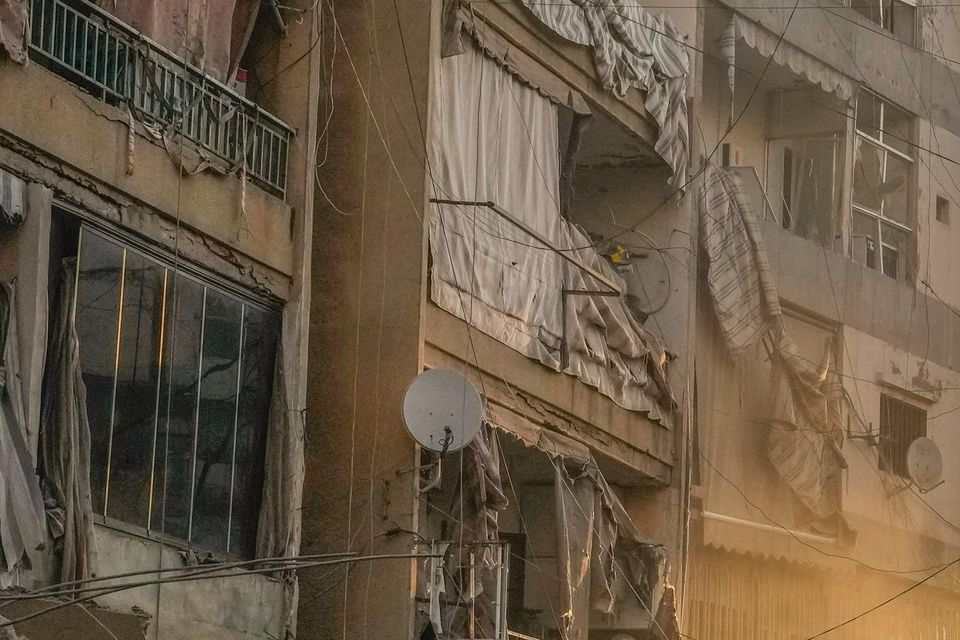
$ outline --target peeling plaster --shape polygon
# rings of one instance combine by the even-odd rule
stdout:
[[[187,260],[195,262],[263,295],[281,300],[288,299],[290,283],[288,277],[216,240],[212,239],[185,225],[180,225],[178,234],[176,221],[165,214],[131,199],[109,186],[89,178],[71,166],[50,157],[18,139],[0,131],[0,166],[11,173],[29,181],[42,183],[54,190],[57,199],[82,209],[92,215],[119,225],[158,244],[171,251],[177,250]]]

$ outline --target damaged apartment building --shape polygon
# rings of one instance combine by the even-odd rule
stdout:
[[[285,566],[249,561],[296,555],[298,550],[313,180],[312,165],[316,122],[312,56],[305,56],[315,24],[308,5],[283,9],[258,0],[205,3],[172,1],[3,0],[0,4],[0,242],[2,381],[0,436],[0,636],[14,638],[280,638],[295,620],[295,583]]]
[[[691,550],[683,598],[683,632],[697,638],[960,638],[957,567],[960,555],[956,412],[959,400],[957,240],[958,67],[960,36],[953,8],[897,0],[833,7],[766,8],[759,3],[707,4],[702,9],[702,80],[697,124],[707,153],[717,147],[716,168],[705,164],[700,191],[700,279],[696,345],[697,453],[692,462]]]
[[[307,452],[303,549],[429,555],[371,564],[321,578],[301,575],[299,629],[306,637],[594,639],[957,638],[960,502],[957,498],[958,283],[954,262],[958,165],[960,37],[951,8],[894,0],[852,4],[680,2],[468,0],[403,5],[338,3],[324,15],[317,199],[310,403],[325,428]],[[415,446],[398,411],[411,381],[431,370],[452,370],[466,377],[482,398],[483,430],[468,448],[443,456]]]
[[[960,33],[954,6],[901,0],[863,0],[852,3],[598,0],[264,1],[0,0],[0,354],[0,634],[20,638],[563,640],[960,639],[960,444],[954,424],[960,414],[960,270],[951,265],[960,241]],[[417,410],[445,428],[428,447],[406,413],[415,389]],[[470,414],[478,433],[459,442]]]
[[[303,552],[342,550],[364,554],[424,555],[353,566],[340,575],[301,574],[298,629],[301,637],[426,638],[646,639],[675,624],[685,501],[681,454],[690,414],[688,309],[696,292],[688,255],[659,255],[651,246],[687,245],[696,229],[687,182],[692,61],[678,25],[694,33],[696,12],[688,7],[669,17],[632,3],[614,3],[624,16],[575,3],[504,2],[338,3],[324,14],[320,118],[325,123],[318,145],[317,220],[314,239],[314,301],[310,347],[309,413],[325,426],[306,449]],[[417,447],[400,414],[407,388],[421,372],[457,372],[482,396],[482,429],[468,447],[444,454]],[[441,395],[425,400],[428,408],[442,403]]]

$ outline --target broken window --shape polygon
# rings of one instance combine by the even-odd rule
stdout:
[[[851,0],[851,7],[866,18],[895,35],[898,40],[913,47],[916,37],[916,2],[912,0]]]
[[[276,347],[280,324],[278,313],[185,272],[183,265],[171,265],[84,227],[81,232],[75,313],[91,434],[91,486],[95,511],[104,517],[184,540],[203,550],[248,557],[253,552],[263,473],[263,455]]]
[[[879,467],[905,478],[909,477],[907,465],[907,452],[911,443],[918,438],[926,436],[927,412],[887,394],[881,394],[880,424]]]
[[[912,140],[913,117],[869,91],[861,90],[857,104],[855,155],[854,160],[851,250],[854,259],[895,279],[906,278],[909,256],[909,244],[912,237],[912,191],[914,156]]]
[[[775,217],[783,227],[827,247],[833,247],[840,230],[839,220],[844,131],[845,125],[842,118],[842,105],[831,96],[819,90],[810,88],[799,90],[781,90],[771,94],[768,110],[767,129],[767,196]],[[824,105],[824,109],[809,109],[811,103]]]

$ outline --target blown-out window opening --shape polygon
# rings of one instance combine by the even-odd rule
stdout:
[[[196,548],[231,555],[253,555],[263,476],[265,438],[280,323],[279,313],[252,303],[199,278],[84,226],[81,230],[74,309],[91,435],[91,486],[94,511],[101,516],[185,541]]]
[[[912,198],[915,166],[915,146],[911,143],[914,121],[914,117],[868,90],[861,90],[858,96],[856,112],[856,127],[851,226],[851,254],[854,259],[895,279],[902,280],[906,278],[910,246],[913,236],[913,205]]]

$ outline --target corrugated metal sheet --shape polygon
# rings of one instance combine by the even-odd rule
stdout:
[[[682,633],[698,640],[804,640],[844,622],[901,592],[913,583],[911,579],[864,570],[852,575],[838,575],[830,571],[784,562],[758,559],[722,551],[701,548],[692,558],[681,623]],[[927,585],[922,585],[887,605],[825,635],[830,640],[951,640],[960,638],[960,595]]]

